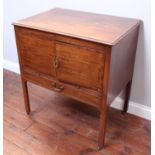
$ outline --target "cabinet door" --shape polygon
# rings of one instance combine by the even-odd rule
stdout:
[[[17,44],[19,45],[21,58],[21,64],[24,70],[24,66],[26,69],[26,67],[45,74],[55,76],[55,70],[53,65],[53,61],[55,56],[54,42],[53,35],[48,33],[30,29],[22,28],[18,28],[20,27],[16,28],[15,27],[17,39]]]
[[[68,44],[66,43],[56,42],[56,52],[58,64],[59,64],[57,70],[57,77],[59,81],[68,83],[69,84],[76,85],[82,87],[98,90],[100,90],[102,87],[103,72],[104,62],[104,53],[103,51],[99,51],[94,49],[90,49],[86,47],[83,47],[75,45]]]

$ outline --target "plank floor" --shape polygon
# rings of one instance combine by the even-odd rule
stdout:
[[[150,121],[128,114],[123,116],[120,111],[110,108],[108,119],[106,138],[106,143],[105,148],[98,152],[96,151],[99,119],[99,114],[97,110],[91,107],[74,100],[68,98],[30,83],[29,84],[30,103],[32,111],[30,115],[26,115],[24,107],[21,83],[19,75],[4,69],[4,155],[150,155],[150,135],[151,137]]]

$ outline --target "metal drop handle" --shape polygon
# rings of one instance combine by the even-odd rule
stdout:
[[[64,86],[61,86],[57,88],[54,88],[55,91],[60,92],[64,89]]]
[[[64,89],[64,86],[59,86],[58,88],[55,82],[52,82],[52,86],[53,86],[55,91],[60,92]]]

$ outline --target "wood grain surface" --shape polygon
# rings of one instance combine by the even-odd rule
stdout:
[[[64,43],[58,42],[56,42],[56,50],[58,61],[60,61],[60,67],[58,67],[57,72],[57,78],[61,81],[75,85],[81,86],[83,87],[97,90],[102,89],[103,72],[104,64],[104,52],[106,51],[99,51],[91,49],[89,49],[85,47],[81,47]]]
[[[30,29],[25,29],[18,27],[17,26],[16,31],[19,33],[16,33],[18,39],[20,51],[21,51],[21,65],[24,67],[29,67],[39,72],[41,72],[48,75],[55,76],[55,72],[53,64],[53,60],[55,56],[55,52],[54,37],[52,34],[47,33],[38,31],[34,31]]]
[[[130,90],[133,72],[136,49],[137,44],[140,21],[135,19],[124,18],[90,13],[61,9],[54,9],[26,19],[15,22],[14,25],[19,58],[21,75],[26,112],[30,114],[31,110],[27,83],[30,82],[68,96],[98,108],[100,112],[98,143],[97,149],[99,150],[106,146],[105,139],[106,128],[109,106],[112,102],[127,85],[126,90],[124,109],[126,113],[130,97]]]
[[[93,41],[106,44],[113,45],[115,44],[131,30],[131,28],[138,26],[140,21],[136,19],[125,18],[112,16],[105,15],[92,13],[83,12],[57,8],[45,12],[22,20],[17,21],[12,24],[16,25],[31,28],[59,34],[61,34],[82,39]]]
[[[14,73],[4,70],[4,155],[75,155],[150,155],[151,140],[150,121],[148,121],[130,114],[123,115],[117,110],[110,108],[108,118],[106,140],[107,142],[105,148],[98,152],[94,149],[96,149],[98,134],[98,128],[99,112],[93,108],[71,99],[65,97],[30,83],[29,83],[32,113],[29,116],[25,114],[20,76]]]

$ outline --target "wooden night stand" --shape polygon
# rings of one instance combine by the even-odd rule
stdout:
[[[140,21],[135,19],[117,17],[105,15],[82,12],[57,8],[13,23],[15,30],[18,53],[22,83],[25,102],[25,108],[28,115],[30,112],[30,108],[27,85],[28,81],[68,96],[97,108],[100,112],[98,144],[98,149],[101,149],[104,145],[106,122],[107,115],[109,106],[122,89],[126,87],[126,97],[123,111],[126,112],[127,110],[130,93],[131,84],[133,72]]]

